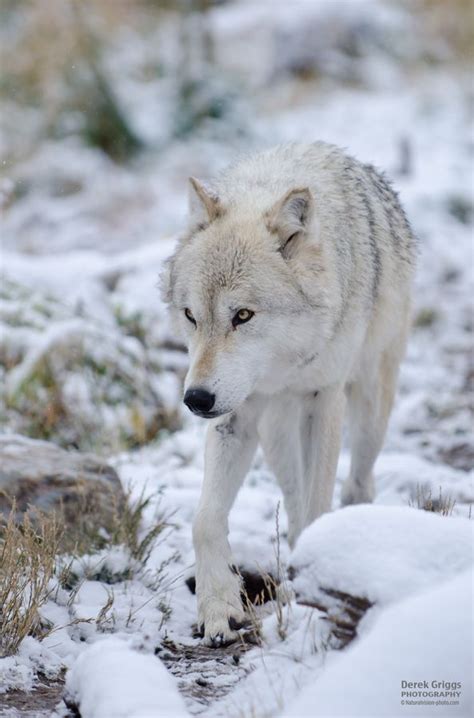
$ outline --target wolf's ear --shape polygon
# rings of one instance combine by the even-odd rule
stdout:
[[[286,253],[293,239],[298,235],[304,232],[307,227],[311,214],[313,199],[309,188],[299,188],[288,191],[266,214],[266,220],[268,229],[274,234],[278,236],[280,243],[280,251]]]
[[[222,212],[221,204],[218,196],[212,189],[194,177],[189,177],[190,184],[189,189],[189,210],[190,220],[192,224],[208,224],[218,217]]]

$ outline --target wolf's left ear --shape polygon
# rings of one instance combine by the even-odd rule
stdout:
[[[265,217],[268,229],[273,233],[278,235],[280,242],[280,251],[285,252],[286,249],[297,235],[304,232],[307,227],[311,214],[313,199],[309,188],[297,188],[289,191],[267,212]]]
[[[190,223],[195,224],[210,223],[222,213],[222,207],[218,196],[210,187],[193,177],[189,177],[190,184],[189,191],[189,207]]]

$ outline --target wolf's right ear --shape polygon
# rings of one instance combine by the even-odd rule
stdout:
[[[189,177],[189,215],[191,224],[208,224],[222,214],[222,207],[218,196],[212,189],[202,182],[193,177]]]

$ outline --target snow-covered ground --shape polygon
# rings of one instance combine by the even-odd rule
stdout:
[[[2,187],[8,197],[13,185],[28,188],[7,206],[2,221],[2,370],[9,410],[1,410],[11,430],[26,430],[16,397],[41,356],[54,356],[64,398],[71,408],[71,426],[98,426],[123,484],[137,500],[144,493],[152,497],[145,514],[144,533],[164,511],[173,524],[153,549],[145,567],[127,582],[119,577],[131,559],[121,550],[78,560],[79,587],[73,592],[57,587],[41,613],[56,628],[42,641],[27,637],[16,656],[0,659],[0,695],[9,688],[33,689],[39,672],[54,680],[67,667],[67,700],[79,702],[83,718],[166,716],[352,716],[469,715],[472,710],[472,501],[472,313],[473,138],[470,123],[468,80],[458,68],[421,62],[414,18],[385,3],[336,3],[344,17],[373,15],[392,43],[397,37],[402,59],[373,46],[367,56],[353,60],[351,82],[337,52],[325,64],[311,56],[322,77],[316,81],[269,73],[276,60],[269,37],[277,36],[277,57],[286,67],[294,63],[303,26],[327,22],[329,3],[299,3],[292,12],[280,3],[262,19],[262,8],[243,3],[224,5],[213,10],[220,57],[250,76],[245,104],[247,134],[213,133],[212,127],[128,167],[117,167],[102,154],[71,139],[49,141],[7,171]],[[154,404],[143,398],[148,391],[170,415],[180,411],[180,384],[187,358],[169,328],[157,287],[161,264],[170,253],[186,207],[186,175],[210,176],[240,151],[292,140],[322,139],[342,145],[359,158],[385,170],[394,181],[420,242],[412,334],[384,450],[376,465],[376,506],[338,510],[341,484],[348,471],[348,451],[341,453],[333,512],[307,530],[291,556],[285,540],[286,521],[278,488],[259,453],[230,516],[230,541],[238,564],[245,569],[282,573],[291,564],[296,577],[284,585],[296,594],[287,606],[266,605],[256,611],[262,626],[262,645],[249,650],[203,651],[193,633],[197,605],[184,580],[193,573],[191,524],[202,480],[205,422],[180,413],[182,428],[174,432],[164,429],[138,451],[124,451],[120,436],[135,437],[153,423]],[[345,592],[373,603],[360,623],[356,640],[341,652],[333,649],[330,623],[320,607],[321,589]],[[120,368],[120,391],[101,385],[101,402],[95,401],[96,379],[84,377],[79,363],[64,356],[75,337],[95,363]],[[402,696],[402,682],[428,682],[427,693],[459,692],[460,696]],[[418,511],[421,504],[447,501],[455,502],[451,517]],[[460,702],[442,705],[412,705],[415,700]],[[108,565],[109,583],[102,582],[97,566]],[[122,402],[133,398],[134,412]],[[51,438],[68,442],[69,433]],[[283,53],[288,32],[293,39]],[[68,715],[63,705],[55,715]]]

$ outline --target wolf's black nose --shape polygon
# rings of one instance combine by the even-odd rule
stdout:
[[[184,398],[184,402],[189,409],[194,413],[201,415],[209,413],[214,405],[215,399],[215,395],[203,389],[190,389],[186,391]]]

